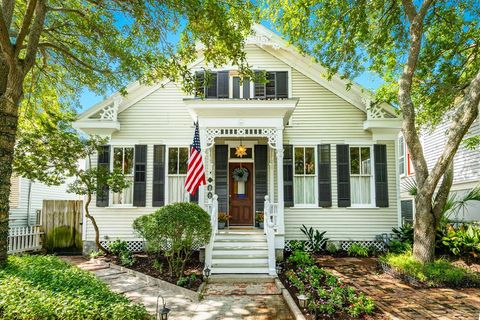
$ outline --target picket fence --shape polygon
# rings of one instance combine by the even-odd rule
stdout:
[[[9,231],[8,244],[8,253],[19,253],[29,251],[36,251],[42,249],[41,238],[42,233],[41,226],[37,225],[36,226],[24,227],[11,227]]]

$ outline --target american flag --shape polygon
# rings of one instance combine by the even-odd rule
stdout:
[[[188,193],[192,195],[195,195],[200,185],[206,185],[205,172],[203,163],[203,159],[201,153],[198,122],[195,125],[195,130],[193,142],[191,146],[188,162],[188,166],[187,175],[185,182],[185,188]]]

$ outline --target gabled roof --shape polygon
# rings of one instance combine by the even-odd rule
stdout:
[[[305,75],[351,104],[364,112],[367,112],[366,103],[374,98],[371,92],[357,84],[353,83],[349,89],[347,89],[347,80],[341,79],[339,75],[335,75],[329,80],[326,79],[327,70],[311,57],[300,53],[283,39],[272,31],[260,24],[255,24],[252,29],[252,35],[246,39],[246,44],[253,44],[258,46],[273,56],[294,68]],[[131,84],[126,88],[127,96],[123,98],[120,104],[118,112],[121,112],[142,99],[160,88],[170,81],[164,80],[157,84],[150,86],[142,84],[137,81]],[[117,92],[105,100],[93,106],[78,116],[79,120],[86,119],[94,115],[107,106],[113,103],[121,94]],[[381,108],[394,119],[396,116],[396,109],[388,104],[382,103]],[[204,60],[202,55],[200,54],[198,59],[189,66],[193,68]],[[201,52],[203,46],[199,45],[197,49]]]

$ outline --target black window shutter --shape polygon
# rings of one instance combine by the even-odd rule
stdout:
[[[232,97],[236,99],[239,99],[240,97],[240,78],[238,77],[233,77],[233,93],[232,91],[233,96]]]
[[[165,145],[154,145],[153,170],[153,175],[152,198],[152,206],[155,207],[163,206],[165,203],[165,153],[166,149]]]
[[[218,90],[217,97],[220,98],[229,98],[229,75],[228,71],[222,71],[217,73],[217,84]]]
[[[215,145],[215,191],[218,196],[219,212],[227,212],[228,208],[228,192],[227,188],[228,174],[228,145]]]
[[[294,196],[293,173],[293,145],[284,145],[283,171],[284,179],[284,207],[290,207],[294,206]]]
[[[266,92],[266,87],[265,83],[256,81],[254,84],[254,98],[265,98]],[[255,73],[256,77],[260,77],[261,73],[260,71],[256,71]]]
[[[267,175],[268,177],[267,168],[267,145],[254,145],[254,151],[255,179],[255,210],[260,211],[264,211],[264,202],[265,196],[268,192],[268,184]]]
[[[98,151],[98,155],[97,164],[99,168],[102,167],[106,168],[108,171],[110,168],[110,145],[105,145],[100,147]],[[97,207],[107,207],[109,203],[109,188],[107,184],[102,186],[98,185],[97,187],[99,192],[97,192],[96,197],[96,203]]]
[[[243,85],[242,83],[243,89],[243,99],[250,99],[250,80],[249,78],[245,78],[244,80],[243,78]]]
[[[146,177],[147,149],[147,145],[135,145],[135,155],[134,176],[133,206],[144,207],[146,204]]]
[[[330,144],[322,144],[318,146],[318,194],[319,200],[318,205],[321,207],[332,207],[331,177],[331,159]]]
[[[204,75],[204,72],[202,71],[198,71],[196,72],[195,73],[195,78],[198,86],[196,90],[195,95],[197,97],[205,97]]]
[[[375,184],[376,206],[379,207],[389,207],[388,192],[388,185],[387,162],[386,145],[380,144],[376,144],[374,147],[375,176]]]
[[[217,73],[215,72],[209,72],[208,77],[208,87],[206,91],[206,97],[209,98],[217,98]]]
[[[337,157],[337,183],[338,203],[338,207],[347,207],[351,206],[350,189],[350,176],[349,145],[336,145]]]
[[[284,71],[280,72],[276,72],[276,98],[288,98],[288,72]]]
[[[267,82],[265,86],[266,90],[266,97],[269,98],[275,98],[276,96],[276,72],[268,72],[266,76],[268,82]]]

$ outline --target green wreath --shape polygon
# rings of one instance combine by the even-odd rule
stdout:
[[[237,181],[241,181],[246,182],[248,178],[249,174],[249,172],[246,168],[240,167],[238,167],[234,169],[232,175],[234,180]]]

